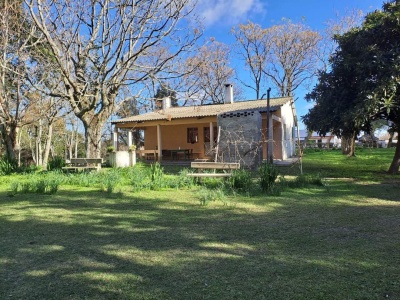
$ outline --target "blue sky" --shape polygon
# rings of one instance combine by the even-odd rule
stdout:
[[[272,26],[280,22],[284,18],[290,19],[294,22],[305,20],[305,23],[314,30],[321,31],[325,28],[326,22],[330,20],[335,19],[337,15],[344,16],[353,10],[359,9],[366,13],[382,7],[383,0],[198,0],[197,13],[202,18],[205,27],[204,38],[214,37],[218,41],[231,45],[236,41],[230,33],[231,28],[249,20],[260,25],[265,28]],[[298,116],[303,116],[308,110],[311,105],[304,100],[304,96],[308,91],[303,88],[295,91],[296,107]],[[249,91],[244,96],[250,99],[254,98],[254,94]],[[231,64],[234,68],[238,63],[232,60]],[[304,128],[304,124],[300,124],[300,129]],[[241,77],[246,76],[246,73],[242,73]],[[273,90],[270,95],[273,96]]]

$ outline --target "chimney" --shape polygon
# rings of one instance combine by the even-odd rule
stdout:
[[[225,104],[232,104],[233,102],[233,85],[231,84],[225,84]]]
[[[171,107],[171,98],[169,97],[165,97],[164,99],[163,97],[162,104],[162,109],[164,110]]]

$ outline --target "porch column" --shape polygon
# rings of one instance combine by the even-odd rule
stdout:
[[[267,150],[268,157],[267,158],[269,163],[273,163],[273,119],[271,116],[268,121],[268,129],[269,127],[268,133]]]
[[[214,148],[214,135],[213,124],[214,123],[210,122],[210,150]]]
[[[286,148],[286,144],[285,135],[286,137],[285,131],[285,127],[283,122],[281,122],[281,132],[282,140],[281,145],[282,143],[281,147],[282,159],[286,159],[287,158],[286,152],[287,154]]]
[[[114,127],[113,138],[113,145],[116,151],[118,148],[118,129],[115,125]]]
[[[158,148],[157,146],[158,150],[158,162],[161,162],[162,156],[161,158],[162,154],[162,140],[161,129],[161,125],[158,124],[157,127],[157,142]]]
[[[128,148],[129,150],[132,145],[132,132],[130,129],[128,132]]]

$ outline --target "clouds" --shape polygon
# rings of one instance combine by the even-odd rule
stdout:
[[[249,19],[253,19],[254,16],[264,14],[266,10],[265,5],[261,0],[198,0],[196,11],[203,21],[203,24],[207,27],[217,24],[218,25],[222,25],[231,26],[248,20]]]

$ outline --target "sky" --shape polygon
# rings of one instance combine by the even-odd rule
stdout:
[[[349,12],[356,10],[361,10],[366,13],[382,8],[383,0],[198,0],[198,4],[196,10],[203,22],[205,29],[203,38],[206,40],[212,37],[219,41],[229,45],[233,45],[235,41],[234,37],[230,34],[230,30],[234,27],[249,20],[260,25],[265,28],[278,24],[283,18],[289,19],[293,22],[298,22],[302,20],[312,29],[318,31],[322,31],[326,26],[327,21],[348,15]],[[296,90],[294,95],[296,110],[300,120],[302,115],[306,114],[312,105],[304,100],[304,96],[311,89],[301,88]],[[246,99],[254,99],[254,92],[244,90]],[[239,63],[231,60],[231,66],[235,68]],[[247,73],[241,71],[240,75],[244,80]],[[300,122],[299,129],[305,129],[305,125]],[[274,96],[272,90],[271,97]]]

